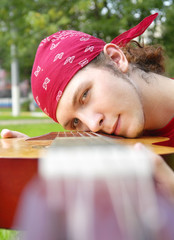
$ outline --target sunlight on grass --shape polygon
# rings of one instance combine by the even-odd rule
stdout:
[[[8,125],[2,126],[0,127],[0,131],[5,128],[10,130],[17,131],[21,132],[31,137],[38,136],[51,132],[54,132],[65,131],[62,126],[56,123],[50,123],[52,124],[46,123],[42,123],[42,121],[39,125],[39,123],[35,124],[28,124],[12,125]]]
[[[3,125],[0,125],[0,131],[5,128],[8,129],[21,132],[31,137],[38,136],[51,132],[65,131],[65,129],[59,124],[53,121],[49,123],[44,123],[43,120],[48,119],[49,119],[44,113],[40,112],[22,112],[20,116],[19,117],[15,117],[11,116],[11,112],[9,110],[7,111],[0,109],[0,121],[6,121],[5,123],[7,124]],[[13,125],[8,122],[10,120],[24,120],[22,123]],[[40,120],[39,122],[35,123],[25,123],[25,120],[31,120],[35,119]]]
[[[11,120],[15,119],[13,120],[20,119],[40,119],[44,118],[45,119],[49,119],[49,117],[45,114],[42,112],[22,112],[21,111],[20,116],[14,117],[10,111],[5,111],[4,109],[0,108],[0,120]]]

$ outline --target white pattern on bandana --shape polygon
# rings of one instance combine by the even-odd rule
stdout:
[[[87,38],[83,37],[79,39],[81,40],[79,41],[88,41],[89,39],[89,37],[85,37]]]
[[[62,53],[58,53],[54,58],[53,62],[54,62],[58,59],[62,59],[62,58],[64,54],[64,52],[60,52]]]
[[[72,63],[75,58],[75,56],[71,56],[73,57],[69,57],[65,60],[64,65],[66,65],[68,63]]]
[[[91,51],[89,52],[93,52],[94,48],[94,46],[90,46],[86,47],[86,48],[84,52]]]
[[[79,63],[80,66],[83,67],[88,64],[88,59],[86,58],[81,61]]]
[[[42,85],[45,90],[47,90],[47,86],[50,81],[51,80],[47,77],[48,78],[45,78],[43,85]]]
[[[60,43],[59,41],[57,44],[55,44],[53,43],[50,48],[50,50],[52,50],[56,48]]]
[[[56,98],[57,103],[60,99],[62,95],[62,91],[60,90],[59,90],[57,95]]]
[[[45,110],[43,110],[45,114],[49,116],[49,113],[48,113],[46,108],[43,109]]]
[[[43,39],[40,44],[39,47],[44,45],[45,43],[50,41],[50,38],[48,37],[44,39]]]
[[[36,71],[34,73],[35,77],[36,75],[36,78],[41,70],[41,67],[39,66],[38,66]]]
[[[37,103],[39,107],[40,106],[39,97],[37,95],[36,100]]]

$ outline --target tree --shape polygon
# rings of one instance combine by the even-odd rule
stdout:
[[[102,38],[107,42],[125,30],[136,25],[140,20],[154,12],[159,12],[159,19],[163,17],[168,7],[164,7],[164,2],[170,1],[156,0],[148,0],[144,1],[140,0],[73,0],[51,0],[53,1],[45,0],[12,0],[9,2],[5,0],[0,0],[0,44],[1,62],[6,69],[9,69],[10,50],[10,45],[15,42],[18,51],[17,54],[19,60],[21,72],[21,77],[26,76],[30,76],[32,65],[37,47],[41,39],[59,30],[66,29],[72,29],[84,31],[88,33]],[[16,35],[15,39],[12,37],[11,30],[15,28]],[[153,27],[151,39],[152,39],[153,33],[155,26]]]
[[[48,0],[33,0],[35,1],[27,0],[29,1],[21,0],[11,0],[10,3],[5,0],[1,0],[0,5],[0,41],[1,65],[5,68],[9,70],[11,65],[12,94],[12,111],[14,116],[19,115],[19,74],[18,70],[19,68],[18,63],[20,63],[20,67],[22,71],[23,75],[30,76],[34,57],[38,44],[41,39],[54,32],[57,31],[57,26],[65,28],[70,23],[70,19],[68,15],[72,6],[77,1],[67,1],[67,4],[65,6],[65,1],[58,1],[52,0],[51,2]],[[67,15],[63,13],[67,11]]]
[[[159,12],[160,14],[159,18],[161,18],[163,11],[163,0],[148,0],[144,1],[140,0],[102,0],[104,1],[98,0],[90,1],[91,5],[85,12],[86,16],[82,25],[82,30],[89,32],[98,36],[104,38],[104,40],[109,41],[119,34],[128,29],[134,26],[147,16],[155,12]],[[155,24],[152,30],[152,35],[155,30]]]
[[[108,42],[116,36],[126,30],[134,26],[145,17],[155,12],[159,13],[158,21],[156,20],[149,32],[149,42],[156,43],[160,40],[167,50],[170,51],[171,46],[173,43],[171,38],[173,29],[172,26],[173,12],[173,0],[119,0],[51,0],[9,0],[11,1],[1,0],[0,5],[0,63],[5,69],[10,70],[10,65],[12,58],[10,52],[11,46],[15,46],[15,53],[12,55],[18,60],[20,68],[20,78],[29,78],[31,73],[32,65],[37,47],[40,41],[47,36],[59,30],[66,29],[73,29],[83,31],[101,38],[107,42]],[[157,27],[157,23],[164,19],[163,27],[164,35],[157,39],[153,37]],[[166,24],[165,23],[165,17],[167,17]],[[165,41],[161,41],[164,36]]]
[[[168,57],[167,58],[167,71],[171,77],[173,76],[174,78],[174,55],[173,57],[174,51],[173,36],[174,30],[174,26],[173,22],[174,16],[174,7],[173,0],[172,0],[168,2],[169,6],[169,8],[167,5],[165,12],[163,25],[162,23],[162,33],[161,42],[165,49]]]

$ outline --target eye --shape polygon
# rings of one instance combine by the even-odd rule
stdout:
[[[84,91],[80,99],[81,104],[84,104],[89,92],[89,89],[88,89]]]
[[[73,128],[77,128],[77,127],[79,123],[79,119],[75,118],[74,118],[72,122],[72,126]]]

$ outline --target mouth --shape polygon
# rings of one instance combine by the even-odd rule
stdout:
[[[115,122],[112,132],[112,134],[117,135],[119,134],[120,118],[120,116],[119,114],[116,122]]]

